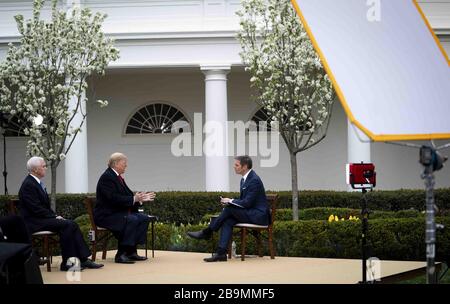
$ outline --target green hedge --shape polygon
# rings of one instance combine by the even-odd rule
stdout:
[[[329,223],[323,220],[302,220],[297,222],[291,221],[281,221],[275,222],[274,231],[274,244],[277,256],[330,258],[346,258],[357,259],[361,258],[361,221],[342,221]],[[425,261],[425,218],[388,218],[370,220],[368,236],[369,254],[384,260],[408,260]],[[196,231],[206,227],[206,222],[195,225],[180,225],[157,223],[155,227],[156,240],[155,245],[158,250],[188,251],[209,253],[217,242],[218,232],[213,241],[200,241],[189,238],[186,234],[187,231]],[[450,260],[450,229],[446,229],[437,232],[437,261]],[[86,239],[89,226],[87,216],[76,219]],[[256,254],[254,238],[249,237],[248,254]],[[450,228],[450,217],[438,217],[436,221]],[[239,252],[240,244],[238,234],[234,238]],[[110,242],[109,249],[116,249],[116,242]],[[264,242],[264,253],[268,256],[267,242]]]
[[[368,207],[373,210],[387,210],[394,211],[410,209],[425,210],[425,190],[410,190],[402,189],[390,191],[375,191],[367,193]],[[301,191],[299,195],[299,204],[300,208],[326,207],[343,207],[356,209],[360,208],[361,197],[361,193],[357,192],[321,191]],[[442,209],[450,209],[450,188],[435,189],[435,200],[438,207]],[[291,208],[291,191],[278,192],[280,199],[279,208]]]
[[[158,192],[155,202],[146,205],[146,211],[159,217],[160,221],[166,222],[185,223],[196,223],[200,221],[205,214],[219,212],[221,208],[218,199],[220,195],[224,196],[235,197],[239,195],[235,193],[211,192]],[[424,210],[425,194],[423,190],[399,190],[397,191],[375,191],[367,194],[368,202],[368,207],[372,210],[396,211],[409,209]],[[301,191],[299,201],[300,209],[319,207],[329,207],[359,209],[360,205],[361,194],[353,192],[315,191]],[[73,219],[85,213],[85,208],[83,202],[85,194],[57,194],[57,212],[67,218]],[[436,192],[436,203],[441,210],[450,210],[450,189],[438,189]],[[270,192],[279,194],[279,208],[291,208],[291,193],[287,191],[278,192],[272,191]],[[0,213],[5,214],[5,203],[8,198],[4,196],[0,196]]]
[[[361,217],[361,209],[341,208],[336,208],[319,207],[313,208],[303,209],[299,211],[299,220],[327,220],[332,215],[337,216],[342,219],[348,220],[350,216],[355,216],[359,218]],[[369,219],[404,218],[414,218],[425,215],[420,211],[411,209],[412,210],[388,211],[370,211]],[[275,217],[275,221],[288,221],[292,220],[292,209],[282,208],[284,209],[277,209]],[[218,213],[207,214],[201,218],[201,222],[208,222],[213,215],[217,215]],[[440,215],[447,215],[447,212],[440,212]]]
[[[312,208],[304,209],[299,211],[299,220],[327,220],[330,215],[338,216],[341,220],[342,218],[347,219],[351,216],[361,217],[361,209],[339,208],[332,208],[321,207],[317,208]],[[414,218],[419,216],[423,213],[417,210],[384,211],[370,211],[369,219],[392,218]],[[278,209],[276,215],[276,220],[288,221],[292,219],[292,209]]]

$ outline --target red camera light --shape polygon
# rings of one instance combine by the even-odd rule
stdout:
[[[375,167],[373,163],[351,163],[346,165],[346,178],[347,184],[351,185],[355,189],[366,189],[375,187],[376,183],[376,176]]]

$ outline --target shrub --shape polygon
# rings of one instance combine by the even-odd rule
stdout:
[[[199,192],[159,192],[155,201],[145,205],[146,212],[157,215],[160,221],[179,224],[198,223],[205,215],[220,212],[221,207],[218,201],[219,195],[231,197],[237,197],[239,193]],[[369,209],[374,210],[395,211],[411,209],[418,210],[424,210],[425,194],[424,190],[398,190],[396,191],[375,191],[367,194]],[[299,205],[301,209],[320,207],[333,208],[347,208],[360,210],[361,193],[351,192],[319,191],[300,191]],[[83,201],[87,194],[57,194],[57,213],[67,218],[74,219],[86,212]],[[436,203],[440,210],[442,215],[448,214],[450,207],[450,189],[439,189],[435,191]],[[287,191],[274,192],[270,193],[278,193],[279,197],[278,208],[291,208],[291,194]],[[0,196],[0,214],[6,214],[5,203],[11,196]],[[284,218],[288,219],[286,213]]]

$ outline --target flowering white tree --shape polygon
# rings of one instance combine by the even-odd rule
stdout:
[[[58,9],[56,0],[52,0],[51,21],[42,20],[40,15],[46,0],[34,0],[32,19],[25,21],[22,15],[15,16],[21,38],[19,44],[15,45],[10,44],[5,61],[0,66],[0,111],[26,118],[24,133],[29,136],[27,155],[41,155],[51,167],[51,203],[54,210],[56,202],[56,169],[70,149],[86,118],[84,105],[87,100],[84,93],[88,87],[87,78],[94,74],[103,75],[109,62],[119,58],[119,52],[113,45],[113,41],[105,36],[101,29],[101,24],[107,16],[99,13],[94,14],[88,9],[75,8],[70,12]],[[41,124],[34,123],[37,117],[43,119]],[[101,106],[107,105],[107,101],[99,101]]]
[[[297,153],[312,147],[325,138],[329,123],[335,95],[331,82],[324,70],[319,58],[296,13],[294,8],[289,0],[243,0],[241,10],[237,13],[240,18],[240,27],[238,38],[242,48],[241,56],[251,77],[250,82],[255,91],[255,101],[265,109],[272,122],[277,122],[280,134],[286,144],[290,154],[292,181],[292,197],[293,219],[298,221],[298,196]]]

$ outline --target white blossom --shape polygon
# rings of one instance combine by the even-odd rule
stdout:
[[[103,75],[108,63],[119,58],[119,52],[113,45],[115,41],[106,37],[102,31],[101,26],[106,16],[100,13],[93,13],[87,8],[79,9],[74,7],[72,15],[68,15],[64,10],[59,10],[57,5],[62,3],[56,0],[46,1],[51,3],[51,19],[43,21],[40,15],[46,0],[33,0],[33,16],[28,21],[21,15],[15,16],[18,30],[21,36],[19,44],[9,44],[5,61],[0,62],[0,111],[24,117],[29,124],[23,131],[29,136],[27,148],[27,155],[41,155],[55,172],[57,167],[67,154],[73,141],[85,120],[87,114],[80,110],[80,103],[86,100],[82,91],[88,87],[86,80],[89,76],[97,74]],[[82,119],[80,123],[68,131],[68,124],[75,115],[80,115]],[[52,201],[53,203],[56,186],[56,177],[52,173]],[[76,111],[69,111],[69,103],[72,99],[76,101]],[[33,119],[39,114],[42,118],[40,124],[33,123]]]

